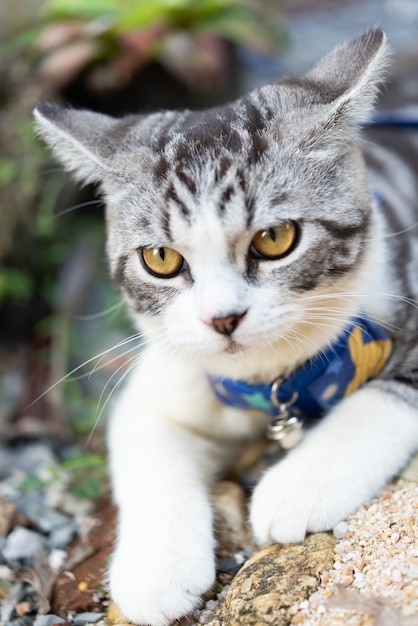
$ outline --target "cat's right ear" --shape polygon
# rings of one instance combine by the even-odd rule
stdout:
[[[118,121],[108,116],[90,111],[67,109],[52,104],[41,104],[36,107],[34,111],[37,132],[52,149],[59,161],[81,181],[87,183],[100,181],[112,173],[112,159],[113,151],[111,143],[107,138],[111,130]]]

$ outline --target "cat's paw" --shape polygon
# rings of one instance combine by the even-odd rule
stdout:
[[[356,495],[345,490],[346,483],[341,483],[341,477],[333,479],[332,469],[325,464],[318,469],[318,458],[315,465],[312,459],[290,456],[269,470],[254,491],[250,512],[250,519],[255,537],[260,545],[272,543],[295,543],[303,541],[307,532],[315,532],[329,530],[350,513],[361,501],[361,497],[357,500]]]
[[[119,546],[114,553],[110,570],[110,589],[112,598],[124,616],[135,624],[154,626],[167,626],[197,608],[201,602],[201,596],[212,586],[215,579],[214,557],[212,551],[194,550],[190,547],[189,551],[182,553],[171,546],[171,550],[161,550],[158,546],[150,545],[140,550],[127,546],[126,548]]]

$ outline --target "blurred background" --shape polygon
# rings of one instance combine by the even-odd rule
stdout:
[[[125,341],[133,332],[118,295],[107,277],[103,207],[95,187],[77,187],[55,162],[33,132],[32,110],[36,103],[45,101],[117,115],[166,108],[199,108],[224,103],[261,84],[271,82],[283,74],[305,72],[325,51],[377,24],[385,29],[394,52],[389,88],[383,91],[382,107],[391,107],[418,100],[418,0],[0,0],[0,523],[0,613],[0,622],[17,626],[31,625],[37,612],[48,612],[57,569],[45,583],[44,606],[37,595],[13,582],[13,574],[3,586],[1,566],[5,562],[13,569],[15,560],[5,556],[18,522],[39,532],[38,541],[48,538],[49,559],[58,545],[67,570],[66,549],[85,522],[84,512],[107,491],[103,424],[114,394],[138,354],[137,346]],[[82,589],[75,589],[72,608],[91,606],[80,601]],[[56,611],[65,615],[68,598],[55,600]],[[89,501],[86,509],[77,504],[69,505],[69,495]],[[34,552],[15,562],[29,564]],[[109,551],[107,543],[102,563]]]

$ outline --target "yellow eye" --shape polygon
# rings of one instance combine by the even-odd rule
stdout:
[[[142,251],[142,257],[145,267],[150,273],[160,277],[170,278],[180,272],[184,265],[184,258],[179,253],[172,249],[165,247],[145,248]]]
[[[280,258],[290,252],[296,243],[298,235],[296,224],[291,221],[286,221],[276,227],[273,227],[257,232],[252,241],[250,250],[255,258],[269,259],[272,260]]]

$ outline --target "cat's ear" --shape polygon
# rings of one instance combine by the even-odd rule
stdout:
[[[88,111],[68,109],[49,104],[40,104],[34,111],[37,132],[53,150],[58,160],[82,182],[97,182],[104,179],[112,170],[112,144],[106,139],[117,121],[109,116]]]
[[[349,117],[351,122],[360,123],[367,121],[374,104],[378,91],[379,83],[382,81],[389,54],[386,45],[386,35],[379,27],[365,33],[347,44],[336,48],[320,60],[306,76],[322,93],[323,101],[333,109],[335,113],[344,114]]]

